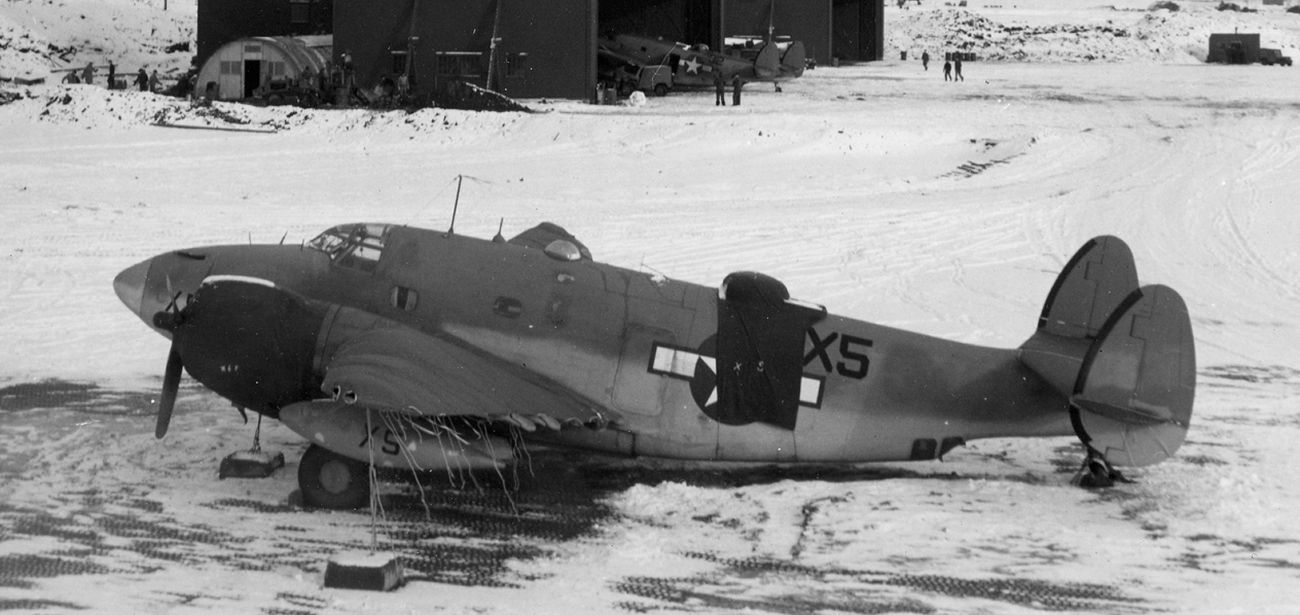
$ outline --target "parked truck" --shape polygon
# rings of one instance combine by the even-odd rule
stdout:
[[[1292,59],[1288,56],[1283,55],[1279,49],[1265,48],[1259,49],[1259,62],[1264,65],[1269,65],[1292,66]]]

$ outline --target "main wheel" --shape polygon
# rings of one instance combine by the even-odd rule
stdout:
[[[331,509],[355,509],[368,505],[370,496],[370,485],[367,464],[332,452],[313,443],[304,453],[299,466],[298,477],[304,505],[311,507]]]
[[[654,90],[655,95],[661,97],[666,96],[668,92],[668,88],[666,84],[660,83],[655,85]]]

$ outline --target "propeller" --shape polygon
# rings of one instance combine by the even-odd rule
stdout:
[[[183,366],[182,359],[174,341],[173,341],[165,368],[163,383],[163,388],[160,400],[155,433],[156,439],[161,439],[166,435],[176,399]]]
[[[183,360],[178,348],[179,326],[184,319],[184,310],[178,308],[177,301],[182,293],[177,291],[163,311],[157,312],[154,316],[154,325],[171,332],[172,340],[164,373],[163,388],[160,399],[155,432],[155,437],[160,440],[166,435],[173,412],[183,368]],[[170,277],[167,284],[170,288]]]

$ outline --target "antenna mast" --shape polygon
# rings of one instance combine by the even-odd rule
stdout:
[[[457,175],[457,190],[454,203],[450,227],[449,226],[448,234],[454,234],[454,224],[458,209],[459,196],[461,191],[461,185],[463,181],[463,175]]]

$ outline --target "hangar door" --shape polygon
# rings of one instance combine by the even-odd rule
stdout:
[[[848,62],[883,60],[883,0],[834,0],[832,8],[832,56]]]

